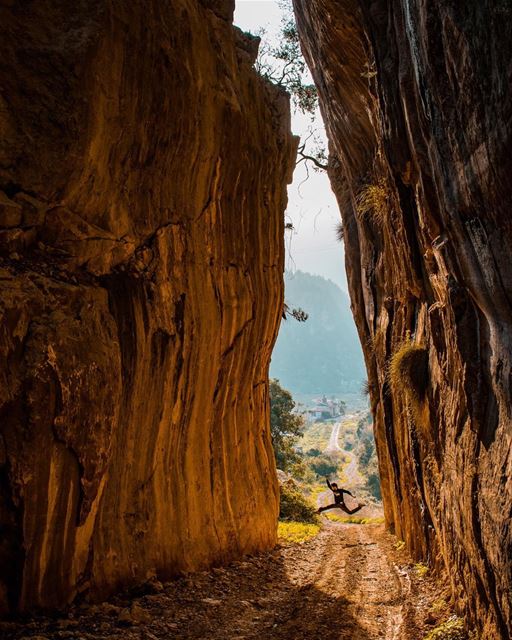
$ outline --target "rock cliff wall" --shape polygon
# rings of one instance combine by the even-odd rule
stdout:
[[[387,523],[418,557],[447,566],[457,604],[487,638],[508,638],[512,625],[512,447],[511,394],[512,288],[511,159],[512,95],[510,90],[512,47],[508,28],[512,14],[509,1],[478,0],[473,2],[402,0],[294,0],[303,47],[317,85],[330,142],[330,174],[340,205],[344,224],[347,266],[353,309],[365,352],[375,424]]]
[[[98,598],[119,586],[221,562],[274,544],[278,496],[268,425],[267,370],[283,304],[283,215],[296,145],[290,132],[288,97],[256,76],[252,68],[258,42],[232,29],[233,2],[217,0],[137,0],[127,3],[98,0],[70,4],[62,0],[43,0],[37,3],[3,2],[0,8],[0,319],[0,611],[60,606],[85,589]]]

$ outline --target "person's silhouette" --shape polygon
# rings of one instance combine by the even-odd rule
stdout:
[[[346,513],[350,515],[355,513],[364,507],[366,505],[364,503],[360,503],[352,510],[347,507],[344,501],[343,494],[347,494],[354,498],[353,494],[349,491],[342,488],[338,488],[337,483],[330,483],[328,478],[325,479],[329,488],[333,493],[335,502],[323,507],[321,507],[317,510],[317,514],[330,509],[337,508],[342,510]]]

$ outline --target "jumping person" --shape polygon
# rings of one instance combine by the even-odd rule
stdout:
[[[335,502],[324,507],[320,507],[317,511],[317,514],[330,509],[337,508],[342,510],[346,513],[350,515],[355,513],[364,507],[366,505],[363,503],[358,503],[357,507],[351,510],[345,505],[343,494],[345,493],[349,495],[354,498],[353,494],[349,491],[342,488],[338,488],[338,484],[334,483],[331,484],[326,476],[326,481],[329,488],[333,493]]]

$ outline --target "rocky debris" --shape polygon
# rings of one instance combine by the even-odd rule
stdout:
[[[412,640],[421,639],[426,631],[449,617],[450,608],[439,582],[429,574],[420,578],[406,554],[394,548],[395,539],[383,532],[383,527],[330,524],[314,539],[301,545],[292,545],[235,562],[225,568],[189,575],[165,584],[162,593],[134,597],[129,593],[119,594],[109,602],[98,605],[83,605],[71,607],[66,618],[38,618],[26,620],[25,624],[0,623],[0,633],[5,640],[19,640],[40,635],[49,639],[126,640],[178,638],[182,640],[231,640],[265,638],[280,640],[307,640],[323,637],[342,640],[350,638]]]
[[[136,603],[132,603],[132,605],[128,608],[123,609],[119,614],[117,620],[119,625],[138,625],[150,622],[152,617],[142,608]]]
[[[480,2],[471,6],[454,1],[380,0],[370,3],[357,0],[294,0],[303,48],[318,88],[331,148],[330,175],[343,217],[346,263],[352,306],[365,354],[379,459],[386,522],[406,543],[416,558],[435,559],[446,566],[459,609],[469,616],[485,638],[507,640],[512,626],[512,529],[509,524],[512,505],[511,393],[512,264],[509,259],[512,236],[509,211],[512,194],[510,149],[512,96],[510,81],[512,42],[506,27],[512,15],[509,3]],[[389,383],[390,362],[415,347],[425,352],[425,363],[403,391]]]
[[[232,29],[232,0],[107,2],[102,0],[77,4],[71,12],[60,0],[47,0],[30,7],[8,2],[0,6],[0,129],[0,613],[62,607],[85,593],[97,598],[156,576],[151,588],[160,593],[159,580],[274,546],[278,496],[267,418],[267,370],[283,304],[284,212],[297,142],[291,135],[288,97],[259,78],[251,65],[257,43]],[[124,606],[115,620],[139,626],[140,611]]]

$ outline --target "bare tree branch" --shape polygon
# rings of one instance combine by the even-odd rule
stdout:
[[[296,164],[298,165],[301,162],[310,160],[318,169],[327,171],[328,167],[328,164],[323,164],[316,158],[303,152],[299,146],[298,153],[300,157]]]

